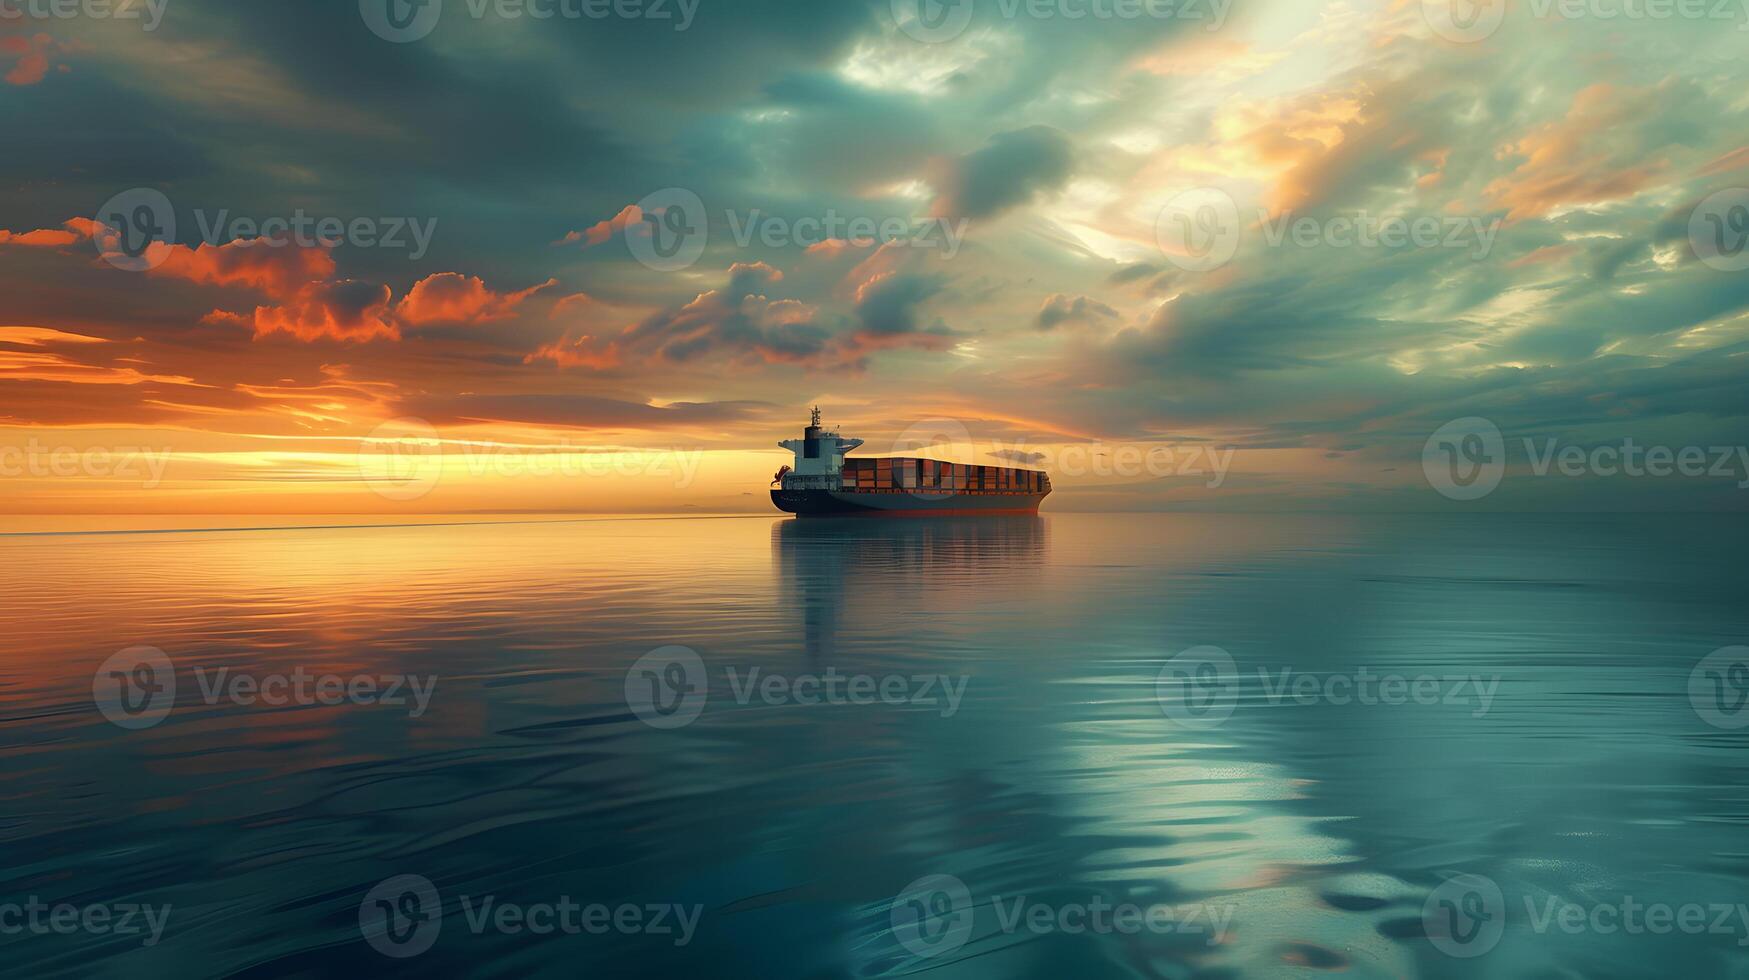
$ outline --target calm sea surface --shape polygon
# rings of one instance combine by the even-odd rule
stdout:
[[[1749,726],[1749,672],[1727,647],[1749,643],[1749,523],[1728,517],[1065,516],[1016,520],[814,523],[769,519],[659,520],[0,537],[0,968],[21,975],[177,976],[467,973],[484,976],[987,977],[1585,977],[1749,976]]]

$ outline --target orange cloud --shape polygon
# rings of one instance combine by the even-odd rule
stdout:
[[[590,315],[602,309],[604,305],[589,295],[579,292],[561,298],[553,305],[549,313],[549,318],[554,320],[583,315]]]
[[[79,239],[75,232],[52,229],[40,229],[13,236],[5,232],[0,232],[0,243],[8,243],[31,247],[60,247],[75,244]]]
[[[533,364],[540,361],[550,361],[561,368],[584,367],[599,370],[618,366],[620,362],[620,348],[616,342],[598,343],[592,336],[584,335],[573,340],[569,336],[541,347],[524,358],[524,364]]]
[[[59,354],[50,353],[0,350],[0,380],[17,381],[48,381],[79,384],[132,385],[147,382],[193,385],[192,379],[181,376],[147,374],[133,368],[85,364]]]
[[[623,231],[628,226],[643,220],[643,213],[637,204],[628,205],[614,216],[600,222],[581,232],[574,230],[570,232],[562,239],[554,244],[562,245],[586,242],[585,247],[590,247],[606,242],[614,233]]]
[[[1143,55],[1133,63],[1135,68],[1158,76],[1197,78],[1216,76],[1224,78],[1242,78],[1257,74],[1287,58],[1287,51],[1263,52],[1246,42],[1208,36],[1186,35],[1174,38],[1161,48]]]
[[[42,346],[46,343],[66,343],[89,344],[110,342],[102,338],[70,333],[50,328],[27,326],[0,326],[0,343],[38,347]]]
[[[433,274],[415,284],[395,308],[396,318],[410,326],[441,322],[480,323],[504,319],[512,315],[524,301],[538,292],[558,285],[557,280],[552,279],[519,292],[504,294],[494,292],[479,278],[452,272]]]
[[[1511,174],[1491,182],[1483,192],[1497,205],[1508,208],[1508,222],[1540,216],[1563,204],[1589,204],[1632,197],[1654,183],[1666,169],[1663,161],[1646,159],[1645,149],[1634,140],[1616,140],[1621,145],[1612,152],[1607,143],[1629,124],[1659,117],[1670,94],[1666,86],[1625,92],[1607,83],[1596,83],[1579,92],[1563,119],[1543,125],[1500,149],[1500,158],[1521,160]]]
[[[287,302],[277,306],[257,306],[249,316],[217,310],[202,318],[205,323],[252,327],[257,338],[277,333],[286,333],[303,342],[330,339],[344,341],[365,341],[377,338],[399,339],[399,328],[387,317],[391,295],[388,286],[350,280],[308,284]]]
[[[309,284],[332,277],[336,264],[326,247],[304,247],[283,241],[257,239],[235,241],[219,246],[201,244],[192,249],[180,245],[154,244],[146,254],[149,261],[162,260],[149,274],[183,279],[198,283],[225,286],[248,286],[275,298],[295,297]]]
[[[822,256],[829,259],[835,259],[853,249],[867,248],[873,245],[875,241],[866,239],[858,240],[832,239],[826,239],[809,246],[803,251],[805,255]]]
[[[19,59],[6,74],[0,77],[7,84],[18,86],[30,86],[42,82],[50,66],[48,54],[55,45],[52,39],[47,33],[39,33],[29,37],[19,36],[0,37],[0,56],[11,56]]]
[[[65,247],[93,237],[96,225],[90,218],[74,218],[66,221],[61,229],[39,229],[18,234],[0,228],[0,245],[8,244],[29,247]]]
[[[1697,175],[1708,176],[1715,175],[1749,167],[1749,146],[1743,146],[1723,155],[1705,165],[1697,171]]]

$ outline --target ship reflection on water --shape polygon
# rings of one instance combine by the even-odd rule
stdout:
[[[793,596],[801,614],[799,634],[804,652],[814,659],[828,658],[835,652],[838,632],[872,620],[919,615],[955,600],[959,587],[974,579],[988,584],[1012,577],[1036,578],[1048,561],[1049,540],[1048,521],[1035,515],[890,519],[861,518],[784,520],[773,523],[772,548],[782,594]]]

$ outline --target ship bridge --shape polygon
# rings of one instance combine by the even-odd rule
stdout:
[[[794,454],[794,463],[789,474],[781,478],[784,486],[797,489],[817,488],[824,489],[837,489],[846,454],[862,446],[864,441],[857,439],[846,439],[821,427],[821,411],[817,406],[812,409],[810,422],[802,439],[781,441],[778,445]]]

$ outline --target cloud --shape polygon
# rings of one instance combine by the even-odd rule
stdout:
[[[704,292],[680,308],[652,315],[625,332],[622,343],[631,350],[649,351],[659,358],[676,363],[692,361],[713,353],[735,359],[750,358],[772,363],[796,363],[814,361],[825,356],[832,333],[816,320],[818,308],[793,300],[768,298],[766,290],[783,279],[782,272],[763,262],[732,264],[725,288]]]
[[[1690,85],[1669,81],[1647,89],[1623,89],[1608,83],[1595,83],[1579,91],[1561,119],[1542,124],[1500,149],[1501,158],[1517,162],[1513,171],[1489,184],[1485,192],[1494,204],[1508,209],[1508,221],[1540,216],[1564,204],[1598,204],[1631,197],[1661,181],[1670,169],[1657,129],[1682,113],[1684,104],[1692,104]]]
[[[1263,202],[1272,213],[1344,206],[1379,190],[1412,186],[1432,187],[1440,181],[1454,134],[1433,122],[1454,114],[1462,97],[1443,87],[1446,76],[1441,66],[1429,66],[1404,79],[1377,72],[1359,72],[1338,87],[1308,90],[1287,97],[1240,104],[1223,113],[1215,129],[1236,134],[1228,144],[1216,144],[1202,162],[1211,169],[1257,170],[1271,177]]]
[[[436,323],[478,324],[502,320],[514,315],[521,304],[535,294],[558,285],[555,278],[521,291],[505,294],[494,292],[480,278],[451,272],[430,275],[415,284],[395,307],[395,316],[403,325],[411,327]]]
[[[562,321],[569,326],[560,338],[541,345],[522,359],[524,364],[550,362],[561,369],[580,368],[607,370],[621,365],[623,352],[617,339],[607,335],[621,332],[615,327],[615,320],[625,315],[623,308],[606,303],[584,293],[575,293],[559,299],[549,310],[548,321]]]
[[[987,218],[1026,203],[1044,193],[1064,186],[1072,172],[1074,156],[1071,140],[1059,130],[1037,125],[995,135],[981,148],[963,156],[938,161],[931,181],[938,193],[932,212],[939,217]]]
[[[605,309],[606,305],[585,293],[579,292],[562,297],[553,304],[548,313],[549,319],[556,320],[572,318],[579,316],[591,316]]]
[[[189,385],[194,383],[189,377],[144,372],[131,365],[94,363],[76,359],[72,354],[46,350],[47,346],[68,345],[78,347],[108,343],[102,339],[40,327],[0,327],[0,345],[12,345],[33,348],[29,350],[10,350],[0,347],[0,380],[11,384],[23,382],[53,382],[66,384],[131,386],[146,383]]]
[[[95,224],[91,219],[75,218],[67,220],[60,229],[39,229],[18,234],[0,228],[0,245],[53,248],[70,246],[93,237]]]
[[[619,366],[621,362],[621,352],[616,342],[599,342],[591,335],[583,335],[573,338],[568,334],[563,338],[541,346],[535,351],[525,356],[524,364],[532,364],[542,361],[549,361],[560,368],[586,368],[596,370],[604,370]]]
[[[27,326],[0,326],[0,343],[38,347],[51,343],[95,344],[110,342],[103,338],[71,333],[50,328]]]
[[[1120,315],[1112,307],[1086,296],[1069,297],[1063,294],[1054,294],[1047,298],[1038,314],[1036,322],[1039,329],[1050,330],[1063,323],[1092,324],[1102,318],[1115,319]]]
[[[643,221],[643,213],[638,205],[632,204],[627,206],[611,218],[603,220],[583,231],[572,230],[554,245],[565,245],[584,242],[586,248],[604,243],[616,233],[623,232],[626,228]]]
[[[206,322],[252,326],[257,338],[283,332],[301,341],[333,340],[346,341],[366,341],[379,338],[399,339],[400,331],[389,317],[390,289],[385,285],[349,280],[308,284],[282,305],[256,307],[250,317],[216,310],[206,318]]]
[[[228,288],[247,288],[277,302],[259,305],[247,314],[215,309],[202,317],[203,324],[247,327],[259,338],[281,332],[302,341],[400,339],[403,330],[441,324],[482,324],[511,318],[529,297],[559,284],[555,278],[517,292],[499,294],[477,277],[452,272],[436,273],[418,281],[399,302],[391,307],[389,286],[337,276],[331,245],[302,246],[285,240],[262,238],[213,245],[202,243],[191,248],[178,244],[152,243],[145,258],[158,264],[148,270],[149,275]],[[90,235],[96,226],[86,218],[66,221],[66,231],[43,230],[0,238],[0,244],[64,245]]]
[[[495,422],[505,422],[586,428],[658,430],[700,426],[718,426],[763,416],[769,406],[762,402],[734,401],[702,403],[678,402],[660,406],[607,397],[562,393],[521,393],[515,394],[421,395],[402,400],[399,410],[438,425]]]
[[[42,82],[51,66],[49,56],[58,46],[47,33],[37,33],[28,37],[21,35],[0,36],[0,59],[16,59],[0,80],[11,86],[32,86]]]
[[[149,270],[148,275],[182,279],[201,284],[249,287],[276,299],[299,295],[310,282],[333,278],[335,263],[327,246],[306,247],[287,241],[260,238],[251,240],[239,240],[218,246],[202,243],[191,249],[178,244],[152,243],[145,257],[160,264]]]
[[[1107,281],[1113,284],[1123,284],[1147,277],[1158,271],[1155,265],[1147,263],[1134,263],[1122,267],[1114,271],[1107,277]]]
[[[1749,146],[1743,146],[1722,155],[1706,164],[1697,171],[1698,176],[1709,176],[1732,172],[1744,168],[1749,168]]]
[[[919,307],[943,288],[940,279],[927,275],[890,272],[879,274],[863,283],[856,292],[854,311],[865,333],[884,336],[912,334],[920,330],[918,318]]]
[[[844,239],[828,238],[810,245],[804,250],[804,254],[811,256],[818,256],[829,260],[838,258],[854,250],[868,248],[873,245],[873,241],[853,241]]]

